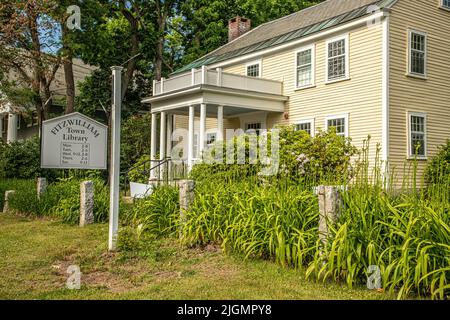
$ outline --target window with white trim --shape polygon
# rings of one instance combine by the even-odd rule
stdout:
[[[210,133],[206,133],[206,145],[209,146],[213,144],[216,140],[217,139],[217,135],[216,132],[208,132]]]
[[[310,119],[312,120],[304,120],[299,122],[295,124],[295,129],[299,131],[304,131],[310,135],[310,136],[314,136],[314,120]]]
[[[450,0],[441,0],[441,6],[446,9],[450,9]]]
[[[314,63],[315,57],[314,46],[313,46],[299,50],[296,54],[296,88],[308,87],[314,85]]]
[[[262,123],[260,122],[255,122],[251,123],[246,123],[245,128],[247,133],[248,130],[256,132],[257,135],[259,135],[262,128]]]
[[[330,128],[335,128],[336,132],[337,135],[345,137],[348,137],[348,117],[347,115],[343,115],[341,116],[331,116],[326,118],[326,122],[325,124],[327,132]]]
[[[327,41],[327,81],[334,81],[342,79],[346,79],[348,76],[348,35],[334,40]]]
[[[409,157],[418,157],[422,158],[426,157],[426,149],[427,145],[426,140],[426,114],[422,113],[412,113],[412,112],[408,114],[408,118],[409,126],[408,124],[409,132],[408,136],[409,138],[409,151],[408,153]]]
[[[427,35],[421,32],[409,30],[409,57],[408,62],[409,68],[408,72],[412,75],[426,76],[426,65]]]
[[[247,76],[252,77],[260,77],[261,75],[261,62],[255,62],[253,63],[247,64],[246,68],[246,72]]]

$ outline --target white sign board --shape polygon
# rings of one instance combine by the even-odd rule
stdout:
[[[70,114],[44,121],[42,126],[41,155],[41,168],[47,168],[80,169],[107,169],[107,126],[100,123],[82,114],[76,112]]]

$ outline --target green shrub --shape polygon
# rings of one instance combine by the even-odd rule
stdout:
[[[8,144],[0,143],[0,177],[6,178],[25,179],[33,179],[48,173],[48,170],[44,170],[40,168],[40,144],[38,136],[24,141],[19,141]]]
[[[450,182],[450,138],[446,144],[440,147],[438,152],[436,156],[435,156],[429,161],[426,172],[426,178],[428,182],[432,184]]]
[[[303,131],[295,130],[295,126],[279,126],[279,162],[276,177],[287,177],[292,180],[300,181],[304,183],[317,183],[324,182],[341,183],[350,179],[352,175],[351,157],[357,154],[358,150],[351,144],[351,140],[338,135],[332,130],[328,132],[320,132],[313,137]],[[212,146],[212,151],[206,155],[206,163],[195,165],[191,173],[192,178],[196,180],[202,180],[214,177],[221,180],[239,180],[258,175],[264,166],[260,159],[252,163],[249,150],[251,134],[244,134],[223,143],[218,142]],[[214,163],[214,159],[222,147],[222,156],[227,156],[227,147],[229,143],[233,143],[235,164],[226,164],[225,160],[220,163]],[[245,164],[236,164],[238,150],[245,149]],[[267,154],[271,155],[271,145],[272,133],[269,132],[267,138]]]

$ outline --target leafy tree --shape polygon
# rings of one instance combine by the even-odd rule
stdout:
[[[151,139],[150,135],[151,131],[151,118],[150,114],[146,114],[142,115],[138,114],[127,119],[123,124],[121,130],[121,164],[123,168],[130,168],[138,159],[144,155],[150,155],[150,143]]]
[[[298,11],[323,1],[323,0],[308,1],[298,0],[190,0],[186,0],[183,4],[179,6],[179,14],[184,17],[182,25],[178,31],[183,34],[185,55],[184,54],[183,63],[189,63],[223,45],[228,41],[228,20],[238,15],[244,16],[252,20],[252,28],[264,23],[287,15]]]
[[[51,104],[51,94],[50,87],[61,64],[60,58],[52,55],[46,54],[45,50],[54,46],[55,40],[52,35],[55,27],[54,22],[49,15],[55,10],[57,3],[52,0],[5,0],[0,3],[0,69],[1,79],[0,88],[4,91],[12,87],[30,88],[30,102],[36,108],[40,121],[48,116],[48,109]]]

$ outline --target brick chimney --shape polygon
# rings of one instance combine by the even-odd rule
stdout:
[[[229,23],[229,37],[228,41],[230,42],[239,37],[247,32],[251,29],[251,20],[243,17],[238,16],[228,21],[230,22]]]

